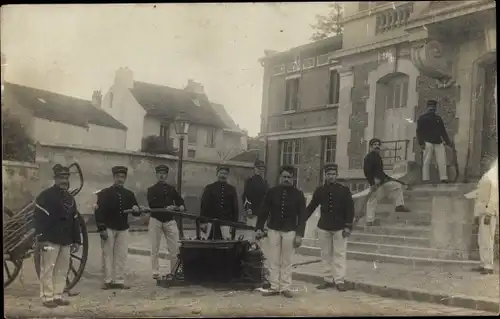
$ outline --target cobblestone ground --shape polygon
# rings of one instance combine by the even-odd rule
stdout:
[[[91,240],[91,250],[84,277],[74,290],[81,294],[70,298],[72,306],[47,309],[42,307],[38,296],[39,292],[33,265],[31,261],[26,261],[21,277],[5,290],[5,314],[7,318],[19,316],[36,317],[127,317],[166,316],[170,317],[191,316],[281,316],[290,315],[301,316],[412,315],[492,315],[485,312],[418,302],[387,299],[354,291],[341,293],[336,291],[318,291],[310,284],[295,282],[296,297],[292,300],[281,297],[262,297],[258,292],[214,290],[196,286],[171,288],[169,289],[157,287],[151,278],[149,258],[140,256],[129,256],[127,281],[133,288],[126,291],[100,291],[100,248]]]

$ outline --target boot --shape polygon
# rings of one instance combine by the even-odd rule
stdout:
[[[54,299],[54,302],[59,306],[66,306],[70,305],[70,302],[67,300],[60,298],[56,298],[58,299]]]
[[[412,211],[403,205],[400,205],[396,207],[395,211],[398,212],[410,212]]]
[[[287,290],[285,290],[280,293],[286,298],[293,298],[294,296],[294,295],[291,291]]]
[[[47,300],[49,301],[45,301],[42,303],[44,307],[49,308],[54,308],[58,307],[58,304],[53,300]]]
[[[316,289],[322,290],[330,288],[335,288],[335,283],[323,282],[323,283],[317,286]]]

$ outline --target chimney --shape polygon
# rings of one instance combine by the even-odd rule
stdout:
[[[189,78],[188,83],[185,89],[186,90],[192,93],[204,94],[204,87],[202,84],[195,81]]]
[[[94,90],[92,97],[92,105],[98,108],[101,108],[102,98],[102,94],[100,90]]]
[[[115,81],[114,85],[120,87],[130,89],[132,89],[134,86],[133,72],[128,68],[126,67],[120,67],[116,72],[115,77]]]

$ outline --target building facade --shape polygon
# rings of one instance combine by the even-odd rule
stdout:
[[[345,3],[343,20],[344,30],[341,42],[335,37],[280,53],[269,54],[260,61],[264,66],[264,90],[262,108],[262,135],[267,141],[268,179],[276,180],[276,169],[279,164],[290,163],[298,166],[298,185],[308,191],[321,182],[320,169],[323,163],[332,160],[339,164],[341,177],[352,179],[362,178],[362,162],[368,148],[367,142],[375,136],[384,141],[384,159],[388,169],[397,161],[421,161],[419,151],[415,142],[416,120],[425,108],[427,100],[434,99],[439,103],[438,113],[442,116],[449,134],[456,146],[460,170],[464,178],[471,179],[481,174],[480,158],[486,154],[497,154],[498,144],[496,129],[496,104],[493,97],[496,86],[496,6],[494,1],[423,1],[419,2],[355,2]],[[335,136],[335,156],[328,158],[328,135]],[[310,110],[313,104],[323,104],[317,117]],[[319,172],[314,176],[306,171],[311,166]],[[332,47],[325,43],[339,41],[342,46]],[[325,126],[331,126],[327,134],[317,133],[325,130]],[[311,139],[310,134],[317,134],[324,137]],[[337,90],[330,89],[338,78]],[[337,102],[337,107],[330,108],[330,102]],[[312,74],[317,74],[314,80],[309,80]],[[289,141],[292,133],[295,140]]]
[[[127,68],[121,68],[117,70],[114,83],[110,89],[104,96],[102,103],[102,108],[128,127],[126,149],[132,151],[137,151],[142,149],[144,139],[150,136],[160,136],[167,144],[171,143],[175,149],[179,147],[179,140],[174,128],[173,121],[182,112],[190,123],[188,135],[185,141],[184,156],[188,158],[217,160],[221,160],[229,149],[240,149],[242,132],[231,134],[225,132],[232,129],[223,120],[205,94],[202,85],[194,81],[190,80],[184,89],[179,89],[142,82],[134,81],[133,72]],[[237,138],[232,137],[236,134]]]

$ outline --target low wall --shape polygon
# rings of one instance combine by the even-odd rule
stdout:
[[[156,182],[155,167],[160,164],[168,165],[170,169],[167,182],[175,187],[177,174],[177,157],[165,155],[153,155],[137,152],[121,151],[62,145],[37,144],[36,161],[40,168],[39,173],[40,178],[39,189],[53,184],[52,166],[57,163],[64,165],[69,165],[74,162],[78,162],[82,169],[84,177],[84,187],[76,198],[78,206],[82,214],[93,214],[92,208],[96,201],[95,192],[112,185],[112,178],[111,167],[118,165],[128,166],[129,172],[125,186],[135,193],[140,205],[147,205],[146,194],[148,188]],[[216,167],[220,163],[188,159],[183,161],[182,194],[186,202],[187,208],[191,213],[199,214],[200,199],[204,187],[216,180]],[[253,168],[252,164],[232,161],[224,163],[230,167],[229,182],[237,188],[239,198],[241,198],[245,179],[252,175]],[[240,199],[240,216],[244,210]]]
[[[3,206],[9,208],[14,212],[19,210],[25,205],[33,200],[38,191],[38,173],[39,169],[38,165],[28,163],[9,161],[2,161],[2,179],[3,201]]]

